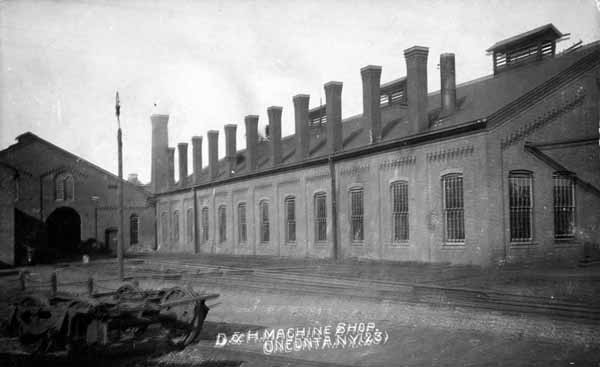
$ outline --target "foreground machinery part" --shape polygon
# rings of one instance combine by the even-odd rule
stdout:
[[[196,298],[199,296],[193,290],[176,287],[169,290],[162,299],[161,303],[164,307],[161,312],[164,321],[163,324],[168,330],[168,340],[171,345],[178,347],[185,347],[194,341],[197,337],[202,329],[203,323],[209,310],[204,300],[194,303],[180,302],[188,298]]]
[[[11,306],[8,322],[8,334],[18,338],[27,353],[46,353],[60,351],[77,354],[92,350],[110,349],[111,345],[121,345],[142,340],[150,326],[162,327],[171,346],[185,347],[194,341],[200,332],[209,309],[204,302],[208,299],[217,298],[217,294],[198,294],[191,289],[176,287],[157,290],[142,290],[132,285],[126,285],[113,292],[88,296],[54,296],[49,298],[39,295],[30,295],[22,297]]]

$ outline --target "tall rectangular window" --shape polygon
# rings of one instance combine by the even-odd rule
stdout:
[[[296,227],[295,204],[295,197],[287,197],[285,200],[286,225],[286,242],[296,242]]]
[[[69,175],[68,174],[65,178],[64,183],[64,190],[65,188],[64,199],[67,200],[74,200],[74,180],[73,176]]]
[[[130,245],[138,244],[139,240],[139,218],[137,214],[132,214],[130,217]]]
[[[263,243],[269,242],[270,237],[269,218],[269,213],[268,202],[265,200],[261,201],[259,206],[260,212],[260,241]]]
[[[315,196],[315,241],[327,241],[327,220],[326,197],[326,193],[317,193]]]
[[[554,217],[554,232],[555,238],[569,238],[574,236],[575,224],[575,191],[574,178],[573,174],[560,172],[553,175],[553,195]]]
[[[173,241],[178,242],[179,240],[179,233],[180,229],[179,222],[179,212],[177,211],[175,211],[173,215],[173,231],[172,235]]]
[[[63,175],[60,175],[55,178],[55,200],[59,201],[61,200],[65,200],[65,184]]]
[[[464,219],[463,181],[462,174],[449,174],[442,177],[443,199],[443,209],[445,232],[445,242],[464,242],[465,238]]]
[[[393,241],[407,241],[409,238],[408,204],[408,186],[407,182],[401,181],[392,183],[391,187],[392,205],[392,219],[393,227],[392,229]]]
[[[513,242],[524,242],[532,240],[532,174],[529,172],[520,172],[516,171],[509,174],[509,198],[510,210],[509,214],[510,220],[510,240]]]
[[[187,209],[186,216],[187,242],[190,243],[194,240],[194,220],[193,209],[189,208]]]
[[[243,243],[247,242],[247,232],[246,209],[246,203],[240,203],[238,206],[238,233],[239,243]]]
[[[209,212],[208,207],[203,207],[201,213],[202,234],[202,241],[206,243],[209,239]]]
[[[162,243],[166,243],[168,240],[168,216],[166,212],[162,212],[161,215],[161,223],[162,239]]]
[[[364,241],[364,210],[363,199],[364,193],[363,189],[354,189],[350,191],[351,211],[351,231],[352,241]]]
[[[222,242],[226,241],[226,207],[223,205],[218,208],[218,218],[219,238],[219,242]]]

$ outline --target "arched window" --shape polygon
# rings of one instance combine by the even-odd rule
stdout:
[[[187,242],[190,243],[194,240],[194,215],[193,210],[192,208],[188,208],[186,214],[186,224]]]
[[[161,223],[162,239],[162,243],[167,243],[168,241],[168,216],[166,212],[162,212],[161,215]]]
[[[201,213],[202,233],[202,242],[205,242],[209,240],[209,212],[208,207],[203,207]]]
[[[270,237],[269,220],[269,206],[268,201],[264,200],[259,203],[260,215],[260,242],[265,243],[269,242]]]
[[[130,237],[130,245],[138,244],[139,240],[139,218],[137,214],[131,214],[130,219],[130,231],[129,229]]]
[[[179,233],[180,229],[179,222],[180,214],[179,216],[179,211],[175,211],[173,214],[173,225],[172,230],[173,228],[172,237],[174,242],[178,242],[179,240]]]
[[[218,209],[218,218],[219,238],[219,242],[225,242],[226,240],[226,208],[224,205],[220,205]]]
[[[527,242],[532,240],[532,208],[533,204],[532,187],[533,176],[531,172],[527,171],[511,171],[509,174],[509,198],[510,210],[509,214],[510,218],[510,240],[513,242]]]
[[[350,213],[351,235],[351,241],[364,241],[364,204],[363,200],[364,196],[364,190],[360,188],[350,190],[350,203],[351,207]]]
[[[238,238],[240,243],[244,243],[247,242],[247,232],[246,209],[246,203],[240,203],[238,206]]]
[[[450,242],[462,242],[465,240],[464,219],[463,181],[463,174],[453,173],[442,176],[442,193],[443,197],[442,202],[444,219],[445,237],[445,241]]]
[[[391,184],[392,224],[392,237],[393,241],[407,241],[409,237],[408,188],[408,183],[404,181],[399,181]]]
[[[575,179],[574,175],[568,172],[558,172],[553,175],[553,195],[554,217],[554,232],[555,238],[568,238],[574,236],[575,226]]]
[[[327,220],[326,197],[326,193],[316,193],[314,200],[314,208],[315,214],[314,218],[315,224],[315,241],[327,241]]]
[[[284,202],[286,219],[286,242],[296,242],[296,226],[295,203],[295,198],[292,196],[286,198]]]

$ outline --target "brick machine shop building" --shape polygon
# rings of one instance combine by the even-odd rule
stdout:
[[[440,54],[441,91],[427,92],[428,48],[416,46],[404,50],[408,75],[381,85],[381,66],[368,65],[360,70],[363,88],[363,115],[343,118],[341,109],[342,83],[334,81],[324,84],[326,104],[309,110],[309,95],[294,95],[295,135],[281,138],[281,107],[267,107],[268,138],[259,140],[257,115],[245,116],[246,150],[236,150],[236,125],[224,125],[226,148],[224,159],[218,159],[218,131],[208,131],[208,167],[202,167],[202,137],[192,137],[193,174],[188,175],[187,143],[178,143],[179,180],[174,179],[175,148],[168,148],[168,115],[152,115],[152,190],[156,193],[157,241],[158,251],[222,254],[328,258],[362,258],[405,261],[442,262],[486,265],[500,260],[517,261],[546,258],[579,259],[586,243],[597,243],[600,236],[600,152],[598,141],[600,66],[600,46],[597,42],[556,53],[556,42],[564,37],[551,23],[492,45],[487,51],[492,55],[493,75],[455,85],[455,54]]]

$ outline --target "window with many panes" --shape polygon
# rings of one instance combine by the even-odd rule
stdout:
[[[218,220],[219,238],[219,242],[223,242],[226,241],[226,208],[224,205],[220,205],[218,209]]]
[[[179,241],[179,235],[180,227],[179,222],[180,218],[179,211],[175,211],[173,214],[173,224],[172,231],[173,229],[172,237],[175,242]]]
[[[260,219],[260,242],[264,243],[269,242],[270,235],[269,220],[269,206],[267,200],[262,200],[259,205]]]
[[[247,232],[246,209],[246,203],[240,203],[238,206],[238,238],[240,243],[244,243],[247,242]]]
[[[187,234],[186,238],[188,243],[191,243],[194,239],[194,216],[193,209],[189,208],[188,207],[186,214],[186,234]]]
[[[531,172],[525,171],[512,171],[509,175],[509,212],[510,240],[513,242],[526,242],[532,240],[532,207],[533,203],[532,190],[532,176]]]
[[[161,224],[162,238],[162,242],[165,243],[168,241],[168,216],[166,212],[162,212],[161,217]]]
[[[60,174],[55,177],[55,200],[59,201],[66,200],[64,201],[74,200],[74,177],[70,174]]]
[[[139,240],[139,218],[137,214],[131,214],[130,219],[130,245],[138,244]]]
[[[296,242],[296,226],[295,203],[295,197],[287,197],[284,202],[286,221],[286,229],[285,227],[286,241],[289,242]]]
[[[554,232],[555,238],[569,238],[574,236],[575,224],[575,178],[570,172],[558,172],[553,175],[553,196],[554,218]]]
[[[394,242],[407,241],[409,238],[409,224],[408,201],[408,184],[404,181],[399,181],[391,184],[392,226],[392,238]]]
[[[314,203],[315,209],[315,215],[314,219],[315,223],[315,241],[327,241],[327,220],[326,197],[326,193],[316,193]]]
[[[208,207],[203,207],[201,213],[202,234],[202,241],[205,242],[209,240],[209,212]]]
[[[350,202],[351,208],[350,212],[351,236],[352,241],[364,241],[364,191],[361,187],[360,189],[354,189],[350,191]]]
[[[462,174],[449,174],[442,177],[442,198],[444,222],[445,242],[464,242],[465,238],[464,219],[463,179]]]

